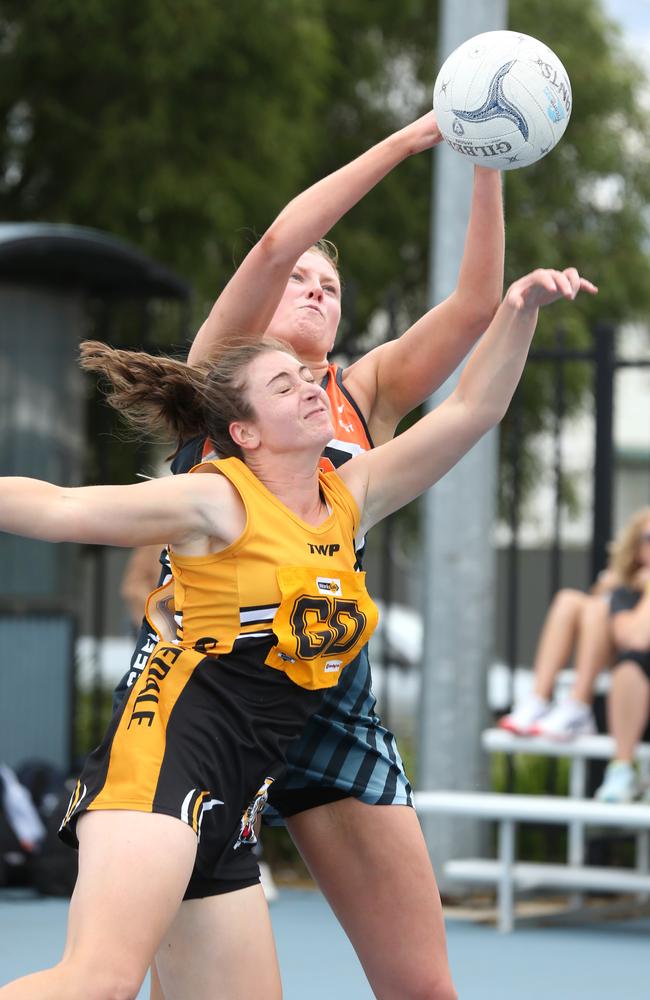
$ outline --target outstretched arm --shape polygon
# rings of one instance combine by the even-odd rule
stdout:
[[[536,325],[539,308],[560,298],[573,299],[582,290],[594,293],[598,290],[571,268],[564,271],[538,270],[520,279],[511,286],[489,327],[466,366],[456,389],[443,403],[403,434],[378,448],[352,459],[338,471],[362,506],[361,530],[366,531],[375,523],[416,497],[446,474],[486,431],[502,419],[518,384]]]
[[[346,385],[365,410],[373,439],[377,444],[389,440],[401,418],[426,399],[449,377],[489,325],[502,299],[505,243],[501,176],[498,171],[475,166],[473,194],[468,226],[457,286],[450,296],[430,310],[399,338],[381,346],[359,360],[345,372]]]
[[[337,171],[324,178],[292,200],[248,254],[219,297],[191,346],[187,362],[194,364],[208,357],[220,343],[236,334],[240,336],[262,336],[272,318],[297,259],[327,233],[337,221],[401,161],[440,142],[441,137],[433,111],[385,139]]]
[[[18,477],[0,478],[0,530],[52,542],[74,542],[126,546],[172,543],[182,545],[207,536],[220,537],[219,515],[227,513],[228,485],[222,476],[180,475],[131,485],[68,488],[33,479]]]

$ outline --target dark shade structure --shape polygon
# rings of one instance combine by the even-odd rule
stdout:
[[[81,484],[87,445],[87,388],[77,362],[78,342],[89,334],[90,303],[93,315],[102,317],[97,335],[110,337],[110,316],[123,300],[140,301],[132,331],[135,346],[147,344],[148,300],[187,301],[191,288],[185,281],[132,246],[108,234],[84,227],[42,223],[0,224],[0,474],[33,477],[71,486]],[[36,755],[66,770],[70,764],[72,748],[75,640],[83,595],[81,550],[78,545],[54,545],[0,533],[0,660],[0,760],[13,766]],[[93,550],[94,578],[103,582],[105,549]],[[98,657],[103,629],[96,625],[96,645]]]
[[[182,279],[129,244],[106,233],[86,227],[45,223],[0,223],[0,282],[28,283],[48,287],[74,289],[89,295],[149,298],[188,299],[191,287]]]

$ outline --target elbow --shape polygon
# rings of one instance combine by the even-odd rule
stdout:
[[[286,228],[282,219],[276,219],[256,244],[255,253],[259,258],[259,265],[266,269],[284,266],[288,263],[293,264],[298,255],[290,240],[285,232]]]
[[[466,329],[470,331],[474,339],[478,339],[487,329],[494,318],[501,303],[501,288],[493,294],[486,294],[477,297],[474,289],[460,299],[462,314],[462,322]]]
[[[507,411],[510,399],[484,398],[472,399],[472,395],[465,392],[461,377],[461,381],[450,398],[454,400],[462,409],[462,418],[467,428],[471,430],[473,436],[477,440],[502,421]]]
[[[500,297],[495,297],[493,301],[482,310],[477,312],[474,322],[479,334],[485,332],[492,322],[501,303]]]
[[[470,404],[465,406],[459,425],[460,435],[466,446],[465,451],[469,450],[498,425],[503,416],[502,410],[489,406],[478,405],[474,406]]]
[[[278,246],[281,245],[281,233],[277,230],[282,228],[276,221],[263,235],[258,242],[256,246],[256,251],[260,257],[267,261],[272,261],[278,252]]]
[[[487,329],[487,328],[493,320],[501,304],[503,291],[502,282],[499,282],[499,286],[494,295],[489,305],[486,309],[482,318],[482,322],[485,324],[484,328]]]
[[[507,411],[507,406],[501,401],[491,401],[477,405],[474,419],[474,423],[478,431],[480,437],[499,424],[503,419]]]

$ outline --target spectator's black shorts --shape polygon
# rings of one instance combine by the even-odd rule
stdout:
[[[623,650],[618,655],[614,665],[614,669],[622,663],[631,661],[637,664],[642,670],[650,681],[650,651],[636,650]]]

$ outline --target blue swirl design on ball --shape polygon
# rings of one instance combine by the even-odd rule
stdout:
[[[527,122],[517,107],[512,104],[503,93],[503,80],[517,60],[513,59],[501,67],[494,76],[489,85],[488,95],[482,105],[473,111],[452,109],[454,115],[465,122],[483,122],[502,117],[511,121],[517,128],[526,142],[529,137],[529,128]]]

